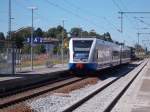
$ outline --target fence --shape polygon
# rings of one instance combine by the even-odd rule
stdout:
[[[14,60],[13,56],[13,52],[14,50],[12,46],[12,42],[8,41],[4,41],[0,40],[0,74],[13,74],[14,72],[14,67],[13,60]]]
[[[40,67],[44,68],[42,67],[48,68],[46,67],[51,67],[57,64],[62,64],[62,59],[61,52],[59,51],[54,53],[53,51],[54,47],[48,49],[51,49],[49,50],[44,51],[46,52],[41,53],[37,53],[37,50],[39,45],[35,45],[34,47],[33,45],[33,68],[38,67]],[[21,72],[19,71],[24,71],[25,69],[28,70],[26,71],[31,70],[31,56],[30,49],[31,51],[30,45],[26,45],[21,49],[17,49],[16,52],[16,71]],[[68,63],[69,56],[68,54],[68,50],[64,49],[64,52],[63,63],[66,64]]]

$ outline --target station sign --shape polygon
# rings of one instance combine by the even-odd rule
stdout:
[[[33,39],[33,43],[38,44],[44,43],[43,42],[43,38],[41,37],[34,37]],[[28,37],[26,40],[27,43],[31,43],[31,37]]]

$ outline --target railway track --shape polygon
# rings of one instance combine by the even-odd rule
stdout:
[[[105,102],[107,103],[102,103],[102,107],[96,111],[94,109],[94,107],[97,108],[99,108],[94,106],[96,105],[97,104],[94,104],[98,98],[96,98],[97,95],[100,94],[102,95],[97,97],[101,97],[101,101],[100,99],[99,102],[102,102],[104,98],[104,97],[108,97],[107,95],[102,96],[104,93],[101,92],[109,90],[107,91],[109,91],[111,87],[112,86],[116,83],[119,83],[116,85],[118,85],[123,82],[124,78],[129,77],[125,76],[122,77],[122,76],[116,78],[109,81],[104,84],[100,85],[100,87],[95,89],[96,90],[91,91],[90,94],[87,95],[83,97],[76,101],[75,101],[70,105],[62,108],[61,111],[62,112],[69,112],[73,111],[78,112],[82,111],[83,112],[89,112],[93,111],[97,112],[97,111],[104,112],[110,112],[124,93],[129,87],[139,74],[143,69],[146,66],[147,62],[143,62],[143,63],[134,69],[134,70],[129,73],[130,75],[130,77],[127,83],[124,86],[119,92],[115,93],[115,95],[113,96],[112,94],[114,93],[108,93],[114,97],[113,98],[109,99],[110,100]],[[91,111],[90,108],[90,104],[91,106]],[[101,105],[98,106],[100,107]],[[118,89],[117,87],[116,89]],[[95,97],[95,100],[94,98]]]
[[[41,83],[40,83],[36,85],[31,85],[33,86],[17,89],[19,90],[12,91],[12,95],[11,96],[11,91],[7,92],[6,93],[5,95],[4,93],[0,95],[2,96],[2,97],[0,101],[0,108],[2,108],[8,106],[13,105],[19,102],[26,100],[30,98],[32,98],[39,95],[43,94],[47,92],[52,91],[54,90],[62,87],[76,82],[84,79],[86,78],[77,77],[73,77],[74,76],[70,77],[65,77],[50,81],[51,82]]]
[[[72,77],[65,79],[65,78],[60,80],[60,79],[55,82],[54,80],[53,83],[49,83],[43,86],[40,85],[39,88],[37,85],[36,88],[27,90],[28,91],[24,91],[20,93],[17,93],[13,95],[1,98],[0,103],[0,108],[2,109],[7,106],[13,105],[28,99],[30,99],[37,96],[41,95],[45,93],[50,92],[57,89],[70,85],[83,80],[87,78],[88,77]],[[114,79],[114,78],[109,80],[109,78],[107,82],[107,78],[105,78],[105,75],[108,74],[110,75],[108,76],[112,76],[113,72],[117,72],[114,74],[120,74],[120,70],[118,69],[111,69],[110,67],[109,71],[107,70],[101,71],[103,72],[105,72],[100,74],[100,76],[104,76],[102,79],[103,80],[105,80],[103,81],[108,83],[106,84],[101,84],[99,89],[98,89],[94,92],[89,95],[88,95],[79,101],[73,102],[71,106],[67,107],[65,107],[60,111],[68,112],[72,111],[79,107],[79,106],[83,104],[87,101],[92,97],[96,95],[97,94],[102,91],[110,85],[121,78],[122,75],[123,77],[123,74],[125,74],[132,70],[134,68],[130,68],[128,71],[124,72],[120,77]],[[114,76],[115,78],[115,75]]]
[[[64,71],[59,73],[53,74],[44,74],[42,75],[34,74],[27,76],[23,76],[23,78],[21,79],[17,79],[17,78],[13,80],[9,80],[1,81],[0,84],[0,98],[3,98],[8,96],[12,96],[14,94],[20,93],[28,90],[36,88],[42,86],[53,83],[59,81],[63,80],[68,78],[68,79],[72,77],[72,75],[65,75],[70,73],[68,71]],[[17,77],[19,77],[22,75],[17,75]]]

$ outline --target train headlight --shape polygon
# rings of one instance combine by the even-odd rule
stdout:
[[[76,66],[77,69],[83,69],[84,67],[84,65],[80,63],[77,63]]]

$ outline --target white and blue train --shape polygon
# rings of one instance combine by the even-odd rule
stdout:
[[[69,53],[70,51],[69,60],[69,70],[74,71],[95,71],[97,70],[106,68],[116,66],[122,64],[131,62],[130,61],[130,48],[129,48],[126,46],[120,45],[110,42],[95,38],[71,38],[69,44]]]

